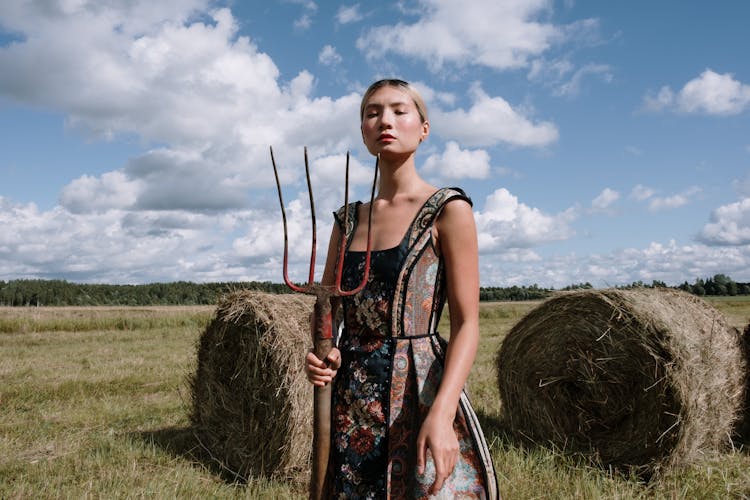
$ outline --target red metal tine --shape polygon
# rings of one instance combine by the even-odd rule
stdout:
[[[310,175],[307,148],[304,148],[305,168],[312,222],[312,245],[308,281],[305,286],[298,286],[291,281],[288,276],[288,230],[282,191],[272,147],[270,147],[270,151],[281,211],[284,231],[284,243],[283,274],[284,280],[288,287],[294,291],[301,293],[317,295],[321,293],[327,293],[331,296],[350,296],[360,292],[366,284],[369,276],[371,259],[371,241],[372,213],[374,202],[375,190],[377,185],[379,158],[379,154],[376,159],[368,215],[368,223],[367,246],[365,258],[365,266],[362,279],[359,285],[351,290],[342,290],[341,285],[343,274],[343,264],[346,245],[346,237],[342,234],[335,267],[334,285],[324,292],[320,287],[314,285],[314,277],[317,243],[317,232],[314,199]],[[345,197],[344,206],[348,208],[349,182],[349,165],[350,155],[347,151],[345,177]],[[347,228],[349,212],[347,208],[344,212],[343,228]]]
[[[359,293],[364,287],[368,280],[370,270],[371,254],[371,241],[372,213],[374,202],[374,198],[378,175],[379,155],[376,158],[370,202],[368,213],[368,224],[367,245],[365,259],[365,266],[362,279],[359,285],[351,290],[342,290],[341,284],[343,273],[343,264],[346,245],[347,241],[345,235],[342,235],[337,258],[334,289],[332,293],[336,296],[350,296]],[[345,206],[343,227],[346,228],[348,223],[348,217],[349,165],[349,153],[347,152],[346,170],[345,179]]]
[[[312,287],[314,282],[314,277],[316,257],[317,241],[316,214],[313,193],[309,168],[307,148],[306,146],[304,149],[304,156],[306,180],[307,184],[311,215],[312,223],[312,243],[309,274],[308,283],[308,287]]]
[[[270,152],[282,216],[284,235],[283,276],[284,280],[288,287],[294,291],[301,293],[313,293],[314,270],[316,253],[316,223],[313,197],[312,192],[307,153],[307,148],[305,148],[305,169],[312,216],[312,246],[309,275],[307,285],[303,287],[298,286],[291,281],[288,276],[288,230],[282,191],[272,147],[270,147]]]

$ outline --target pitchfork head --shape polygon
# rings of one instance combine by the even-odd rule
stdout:
[[[307,151],[305,146],[304,151],[305,172],[309,198],[312,223],[312,244],[308,280],[306,284],[300,286],[292,282],[288,276],[288,237],[287,222],[281,186],[272,147],[270,152],[277,188],[283,223],[284,237],[283,275],[286,285],[294,291],[318,296],[323,293],[333,296],[347,296],[356,294],[363,289],[367,282],[370,269],[371,247],[371,224],[373,204],[378,172],[378,159],[376,163],[372,186],[368,217],[367,249],[365,259],[365,267],[362,280],[358,286],[350,290],[343,290],[341,284],[343,273],[343,263],[346,246],[346,234],[341,234],[335,268],[334,285],[325,287],[314,283],[317,242],[316,229],[316,218]],[[345,180],[344,213],[343,228],[347,227],[349,212],[348,208],[349,182],[349,154],[347,150],[346,161]]]

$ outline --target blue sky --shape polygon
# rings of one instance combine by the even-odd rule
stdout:
[[[480,243],[480,273],[483,286],[532,285],[556,287],[587,281],[598,287],[661,279],[671,285],[724,273],[739,281],[750,281],[750,65],[748,61],[750,2],[601,2],[526,0],[372,2],[144,0],[98,2],[9,0],[0,9],[0,279],[53,278],[84,282],[131,283],[182,280],[198,281],[281,280],[282,233],[268,152],[272,144],[281,168],[290,219],[292,275],[304,278],[310,236],[301,151],[308,145],[318,203],[320,248],[325,248],[331,222],[330,212],[342,203],[344,156],[351,149],[353,196],[365,198],[373,162],[361,144],[357,117],[360,94],[374,78],[397,77],[413,82],[427,100],[432,130],[416,157],[419,170],[435,185],[462,186],[473,198]]]

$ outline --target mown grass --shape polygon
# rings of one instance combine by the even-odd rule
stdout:
[[[0,309],[0,498],[305,498],[304,492],[286,484],[256,478],[245,485],[231,482],[200,447],[189,428],[189,396],[186,377],[195,370],[195,343],[214,310],[210,308],[154,308],[60,308]],[[582,461],[547,448],[523,449],[508,439],[501,418],[495,362],[496,349],[513,324],[538,303],[483,303],[481,311],[481,345],[469,382],[469,392],[490,441],[501,490],[505,498],[737,498],[750,496],[750,457],[742,449],[709,458],[695,467],[682,469],[650,483],[593,468]],[[750,299],[713,300],[738,328],[750,321]]]
[[[750,323],[750,299],[746,296],[729,296],[725,297],[705,297],[704,299],[718,309],[725,315],[732,326],[743,329]]]
[[[63,331],[72,332],[82,332],[106,330],[149,330],[161,327],[177,328],[199,326],[205,319],[206,314],[214,308],[206,306],[167,307],[163,306],[146,308],[85,307],[41,308],[36,307],[26,308],[0,307],[0,333],[55,332]]]

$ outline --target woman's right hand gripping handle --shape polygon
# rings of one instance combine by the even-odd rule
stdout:
[[[307,353],[305,360],[305,371],[308,379],[313,385],[322,387],[331,382],[336,375],[337,371],[341,365],[341,355],[339,350],[333,346],[325,360],[320,360],[315,354],[312,349]]]

